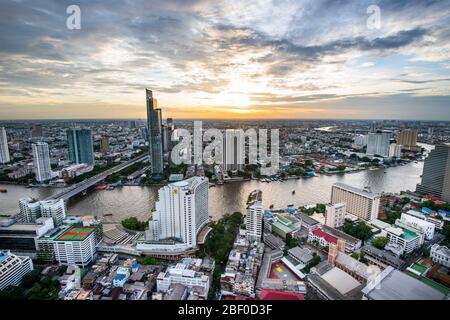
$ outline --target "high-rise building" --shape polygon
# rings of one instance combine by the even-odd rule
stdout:
[[[90,129],[73,128],[67,130],[67,138],[69,150],[69,159],[74,163],[78,164],[83,163],[90,164],[94,164],[94,153],[92,135]]]
[[[406,149],[417,146],[417,143],[418,129],[405,129],[400,132],[400,133],[397,140],[397,143],[401,145]]]
[[[380,200],[380,196],[365,189],[364,190],[360,189],[341,183],[335,183],[332,187],[331,204],[344,203],[346,204],[346,211],[351,214],[365,220],[370,221],[377,218],[378,216]]]
[[[357,149],[361,149],[367,145],[368,141],[368,135],[365,135],[359,134],[354,137],[354,141],[352,145],[353,148]]]
[[[425,161],[421,183],[417,185],[416,192],[426,195],[426,194],[433,195],[444,201],[450,202],[450,145],[436,145],[435,149],[431,151]]]
[[[0,128],[0,163],[6,163],[12,160],[9,158],[8,139],[6,135],[6,132],[5,128],[1,127]]]
[[[370,155],[377,155],[383,157],[389,157],[389,153],[390,139],[391,135],[390,133],[378,131],[378,132],[374,133],[372,132],[368,134],[368,138],[367,149],[366,153]]]
[[[54,226],[60,226],[63,222],[66,216],[66,213],[64,200],[54,200],[38,201],[32,198],[23,198],[19,200],[19,206],[21,221],[25,223],[35,223],[39,217],[52,218]]]
[[[326,207],[326,220],[325,224],[330,227],[334,228],[338,228],[344,225],[346,212],[346,207],[345,203],[338,203],[334,204],[327,204]]]
[[[262,205],[262,190],[254,190],[250,195],[248,204],[247,205],[247,209],[245,221],[246,221],[246,237],[250,242],[257,241],[261,241],[262,233],[263,210]]]
[[[153,218],[149,224],[149,229],[147,235],[147,240],[153,240],[176,239],[178,242],[183,243],[188,247],[195,247],[197,234],[209,221],[208,206],[208,195],[209,183],[207,178],[196,176],[183,181],[173,183],[159,189],[159,199],[156,203]]]
[[[150,168],[153,175],[159,176],[163,174],[164,169],[163,156],[163,148],[162,125],[162,115],[161,109],[157,108],[157,100],[153,98],[152,91],[146,88],[147,117],[149,138],[148,137],[149,145],[149,150],[151,166]]]
[[[22,282],[22,278],[27,274],[33,270],[33,264],[30,258],[25,256],[18,256],[13,254],[9,251],[0,251],[0,291],[10,286],[18,286]]]
[[[108,153],[109,149],[109,138],[105,136],[106,137],[102,137],[100,141],[100,151],[105,154],[106,153]]]
[[[10,161],[10,156],[9,151],[7,138],[6,131],[4,127],[0,127],[0,164],[2,164],[6,163]]]
[[[32,145],[33,160],[36,179],[39,182],[43,182],[52,179],[52,175],[50,159],[49,148],[47,143],[43,142],[39,142]]]
[[[237,171],[242,171],[245,163],[245,136],[243,130],[237,129],[227,129],[225,133],[224,140],[224,164],[225,170],[230,171],[236,170]]]
[[[401,153],[402,147],[400,144],[391,143],[389,149],[389,157],[394,158],[399,158],[401,157]]]

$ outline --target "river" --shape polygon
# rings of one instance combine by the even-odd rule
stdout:
[[[286,207],[289,203],[298,206],[309,204],[330,202],[331,187],[336,181],[362,188],[369,185],[374,192],[398,192],[402,190],[415,190],[416,184],[420,182],[424,162],[413,162],[406,165],[373,171],[362,171],[355,173],[331,175],[320,175],[313,178],[271,182],[260,182],[255,180],[229,183],[219,186],[209,188],[209,214],[216,220],[226,213],[231,213],[235,211],[244,211],[248,194],[255,189],[261,189],[263,193],[263,204],[267,208],[272,204],[276,207]],[[157,197],[158,186],[145,187],[133,186],[123,186],[110,191],[102,190],[93,190],[84,196],[80,195],[69,200],[67,204],[68,215],[95,215],[106,221],[120,221],[125,217],[135,216],[142,220],[149,218]],[[21,197],[30,196],[38,198],[44,198],[60,190],[57,189],[32,188],[28,189],[23,186],[9,185],[0,185],[0,188],[7,188],[9,193],[0,193],[0,214],[13,214],[18,212],[18,201]],[[296,191],[293,196],[292,190]]]

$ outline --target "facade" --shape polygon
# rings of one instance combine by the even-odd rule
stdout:
[[[96,254],[96,246],[95,231],[96,227],[79,227],[75,226],[67,229],[53,241],[54,251],[56,261],[63,265],[78,265],[83,267],[92,262]]]
[[[382,132],[379,131],[375,133],[372,132],[368,134],[368,138],[367,149],[366,153],[369,155],[377,155],[383,157],[389,157],[389,153],[390,139],[391,135],[390,133]]]
[[[242,129],[227,129],[224,136],[224,165],[226,171],[242,171],[245,163],[245,137],[244,133]]]
[[[401,157],[401,153],[402,147],[400,144],[391,143],[389,149],[389,157],[392,158],[399,158]]]
[[[148,132],[149,150],[151,166],[151,170],[152,174],[158,176],[162,175],[164,170],[163,155],[163,148],[162,125],[162,114],[161,109],[157,108],[157,100],[153,98],[153,95],[151,90],[146,89],[147,118],[148,126]]]
[[[378,216],[380,200],[380,195],[373,193],[368,190],[363,190],[341,183],[335,183],[332,188],[331,204],[345,203],[347,212],[364,220],[369,221],[377,218]]]
[[[317,242],[320,246],[324,247],[329,246],[332,244],[336,244],[345,248],[345,253],[350,253],[360,248],[362,244],[361,240],[351,236],[339,230],[324,225],[309,231],[307,240],[309,244],[310,243]]]
[[[337,203],[335,204],[327,204],[326,207],[326,220],[325,224],[328,226],[332,228],[338,228],[344,225],[345,221],[346,210],[346,206],[345,203]]]
[[[406,149],[410,149],[412,146],[413,148],[417,146],[417,143],[418,129],[405,129],[400,132],[397,141],[398,144],[403,146]]]
[[[367,145],[368,141],[368,137],[367,135],[363,135],[359,134],[354,137],[354,141],[352,145],[353,148],[356,149],[361,149]]]
[[[249,241],[261,241],[262,233],[263,210],[262,207],[262,191],[258,190],[254,190],[250,195],[245,221],[246,221],[246,236]]]
[[[159,199],[155,204],[156,209],[153,213],[153,218],[149,223],[149,229],[147,233],[147,240],[155,241],[170,239],[175,240],[179,243],[183,244],[188,248],[196,247],[196,238],[201,229],[209,222],[208,205],[208,192],[209,184],[207,178],[196,176],[183,181],[176,182],[163,187],[159,191]]]
[[[63,178],[74,178],[85,173],[89,172],[93,170],[94,166],[82,163],[83,164],[75,164],[65,168],[61,171],[61,174]]]
[[[95,161],[94,154],[93,143],[91,129],[72,128],[74,129],[68,129],[66,133],[67,134],[67,138],[69,150],[69,158],[73,163],[78,164],[84,163],[93,165]]]
[[[60,226],[65,218],[66,217],[66,213],[64,200],[61,199],[59,200],[37,201],[36,199],[28,198],[23,198],[19,200],[19,205],[21,221],[25,223],[35,223],[38,218],[43,217],[48,218],[52,218],[55,226]]]
[[[0,127],[0,164],[2,164],[6,163],[10,161],[10,156],[9,151],[7,138],[6,131],[4,127]]]
[[[50,160],[49,148],[47,143],[43,142],[39,142],[32,145],[33,160],[36,179],[38,182],[42,182],[47,181],[52,179],[52,174]]]
[[[416,191],[421,194],[435,196],[443,201],[450,202],[450,145],[437,145],[434,150],[432,150],[425,161],[421,183],[417,185]]]
[[[0,291],[10,286],[17,286],[21,283],[23,276],[27,274],[33,270],[33,263],[29,257],[17,256],[13,254],[9,251],[0,251]]]
[[[386,233],[386,237],[388,241],[388,243],[385,248],[385,249],[393,252],[398,255],[405,254],[409,254],[420,246],[420,236],[414,232],[404,228],[395,225],[385,229]]]
[[[433,262],[438,263],[448,268],[450,268],[450,249],[445,246],[440,246],[439,244],[435,244],[431,247],[430,254],[431,259],[432,258]]]
[[[402,213],[401,216],[400,220],[407,225],[408,225],[416,229],[420,229],[425,235],[426,240],[431,240],[434,238],[435,224],[432,223],[421,219],[407,213]]]

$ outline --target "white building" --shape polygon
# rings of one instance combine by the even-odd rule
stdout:
[[[367,135],[363,135],[359,134],[360,135],[355,135],[353,144],[352,145],[353,148],[356,149],[361,149],[367,145],[368,141],[368,137]]]
[[[52,174],[50,160],[50,156],[49,151],[48,144],[44,142],[39,142],[32,145],[33,160],[36,178],[37,182],[43,182],[52,179]]]
[[[331,204],[345,203],[347,212],[353,215],[365,220],[370,221],[377,218],[378,216],[380,201],[380,195],[373,193],[366,189],[362,190],[342,183],[335,183],[332,188],[331,200]]]
[[[432,258],[433,262],[438,263],[449,268],[450,268],[450,249],[445,246],[440,246],[439,244],[435,244],[431,247],[430,256]]]
[[[69,228],[53,240],[53,247],[56,261],[63,265],[78,265],[83,267],[86,266],[93,261],[96,254],[96,246],[95,231],[96,227],[81,227],[75,226]]]
[[[333,228],[338,228],[344,225],[346,213],[346,204],[344,203],[338,203],[334,204],[327,204],[326,207],[326,220],[325,224],[330,227]]]
[[[0,164],[2,164],[6,163],[10,161],[10,156],[9,151],[7,138],[6,131],[4,127],[0,127]]]
[[[251,193],[247,209],[246,218],[246,236],[249,241],[261,241],[262,233],[263,210],[262,207],[262,191],[256,190]]]
[[[424,233],[427,240],[431,240],[434,238],[435,224],[432,223],[421,219],[407,213],[402,213],[401,216],[400,220],[407,225],[423,231],[421,232]]]
[[[21,283],[23,276],[32,271],[33,269],[33,265],[31,260],[29,257],[21,256],[17,256],[9,252],[11,251],[0,251],[0,291],[10,286],[17,286]]]
[[[92,165],[81,163],[83,164],[75,164],[68,167],[64,168],[61,172],[62,177],[66,178],[73,178],[88,172],[92,171],[94,166]]]
[[[435,225],[435,228],[440,229],[442,229],[445,223],[443,219],[439,219],[434,217],[430,215],[426,215],[418,211],[413,210],[409,210],[407,213],[407,214],[426,221],[431,223]]]
[[[378,155],[382,157],[389,157],[389,153],[390,141],[391,134],[390,133],[382,132],[378,132],[376,133],[369,133],[368,136],[368,140],[367,149],[366,153],[369,155]]]
[[[402,146],[398,144],[392,143],[389,148],[389,157],[394,158],[400,158],[401,156],[401,154]]]
[[[181,284],[187,287],[191,290],[195,287],[199,287],[203,289],[200,291],[204,293],[200,297],[205,299],[207,298],[210,285],[210,279],[205,273],[196,271],[188,268],[186,264],[182,263],[179,263],[174,266],[169,266],[165,272],[159,272],[157,279],[157,291],[167,293],[171,285],[176,284]]]
[[[155,204],[156,209],[153,213],[153,219],[149,224],[149,229],[147,233],[147,240],[154,240],[175,239],[186,245],[186,248],[191,248],[196,246],[196,237],[199,231],[209,222],[208,205],[208,191],[209,185],[208,178],[196,176],[183,181],[173,183],[159,189],[159,199]]]
[[[36,199],[28,198],[21,198],[19,202],[20,215],[22,222],[29,223],[34,223],[40,217],[45,217],[52,218],[55,226],[60,226],[65,218],[66,214],[64,199],[57,200],[37,201]]]
[[[404,254],[408,254],[418,248],[421,244],[420,236],[414,232],[407,229],[399,227],[394,225],[385,229],[386,233],[386,237],[388,241],[388,243],[384,249],[389,250],[398,255]]]

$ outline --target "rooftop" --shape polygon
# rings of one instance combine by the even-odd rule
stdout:
[[[371,192],[361,189],[342,183],[337,182],[332,186],[349,191],[359,195],[373,199],[379,197],[379,195],[372,192]]]
[[[335,243],[336,245],[338,238],[335,237],[331,235],[319,228],[317,228],[312,231],[312,233],[315,235],[321,238],[323,238],[328,242]]]
[[[97,227],[89,226],[84,227],[75,226],[73,227],[72,227],[66,231],[55,240],[60,241],[82,241],[86,239],[94,230]]]
[[[322,275],[322,279],[324,280],[333,287],[339,291],[343,296],[356,288],[361,285],[358,281],[345,272],[335,266],[334,268]]]

